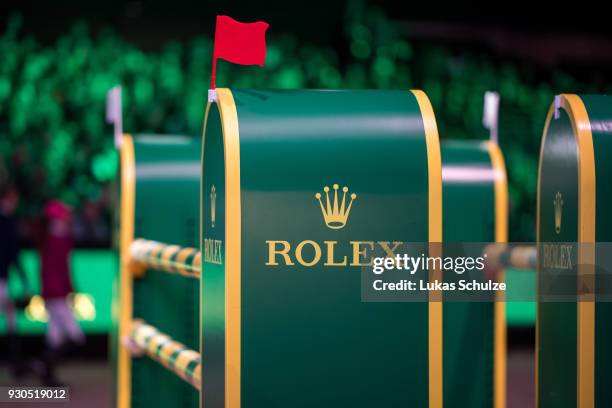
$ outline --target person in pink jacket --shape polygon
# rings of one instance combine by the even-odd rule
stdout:
[[[44,366],[43,381],[48,384],[58,384],[54,370],[55,366],[68,349],[84,343],[85,338],[67,302],[67,295],[73,291],[73,287],[70,274],[70,255],[73,247],[72,236],[71,210],[67,205],[58,200],[51,200],[45,207],[45,217],[47,226],[46,235],[41,254],[41,272],[42,294],[48,314],[48,322],[46,338],[47,347],[43,360]]]

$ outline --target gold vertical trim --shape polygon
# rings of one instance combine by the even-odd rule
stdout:
[[[494,408],[506,408],[507,354],[507,336],[505,295],[500,292],[496,294],[494,306]],[[492,167],[494,171],[495,217],[495,241],[498,243],[506,243],[508,239],[508,194],[506,169],[503,155],[497,143],[489,141],[486,144],[491,160]],[[498,280],[502,282],[505,281],[505,271],[501,271]]]
[[[594,372],[595,358],[595,305],[593,297],[594,289],[594,270],[595,254],[594,245],[580,245],[578,257],[578,275],[577,284],[579,293],[578,297],[577,324],[578,337],[577,342],[577,359],[578,373],[577,386],[578,408],[590,408],[595,406]],[[562,99],[562,106],[568,113],[572,121],[572,125],[577,142],[578,150],[579,201],[578,205],[579,219],[578,243],[582,244],[595,242],[596,183],[593,142],[590,122],[586,108],[578,95],[563,94]],[[580,293],[581,287],[587,287],[591,291],[587,296]]]
[[[233,96],[229,88],[217,89],[217,101],[221,118],[224,148],[226,191],[225,203],[226,207],[225,222],[226,222],[225,251],[226,281],[226,328],[225,345],[226,349],[225,362],[225,408],[239,408],[241,404],[241,264],[241,206],[239,129],[237,111]]]
[[[412,90],[420,109],[425,131],[426,139],[428,170],[428,220],[429,242],[436,244],[430,247],[431,256],[438,256],[442,254],[440,244],[442,241],[442,165],[439,138],[435,116],[430,101],[424,92],[419,90]],[[443,311],[442,294],[438,291],[434,291],[429,294],[428,312],[429,316],[428,342],[429,356],[429,408],[441,408],[443,403]],[[429,280],[442,280],[441,270],[430,271]]]
[[[490,141],[486,143],[489,152],[494,173],[495,207],[495,216],[496,220],[495,231],[495,238],[496,242],[505,243],[508,239],[508,194],[506,168],[503,154],[497,143]]]
[[[577,348],[576,352],[577,366],[577,408],[592,408],[595,404],[594,374],[595,362],[595,305],[593,297],[594,289],[594,270],[595,252],[594,245],[580,245],[578,256],[578,269],[577,286],[580,291],[584,284],[592,291],[587,297],[579,292],[577,305]],[[560,94],[560,108],[566,111],[570,119],[578,150],[578,244],[590,244],[595,243],[596,198],[596,181],[593,143],[590,122],[584,103],[578,95],[570,94]],[[554,114],[555,108],[553,103],[548,113],[541,145],[539,174],[538,181],[538,217],[537,221],[538,229],[537,236],[540,241],[539,218],[541,199],[540,195],[541,181],[541,168],[545,142],[551,120]],[[538,370],[539,351],[539,307],[538,309],[536,336],[536,370]],[[538,371],[536,371],[536,408],[539,404]]]
[[[117,408],[129,408],[131,404],[131,357],[129,351],[121,343],[122,339],[129,336],[131,327],[133,310],[133,277],[130,268],[130,246],[134,238],[135,187],[135,160],[133,140],[131,135],[125,134],[122,141],[120,153],[121,167],[121,190],[120,209],[121,213],[120,228],[120,251],[119,304],[119,332],[118,345],[117,404]]]

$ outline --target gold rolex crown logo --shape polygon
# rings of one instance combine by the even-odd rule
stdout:
[[[325,185],[324,189],[326,200],[325,206],[321,200],[322,194],[316,192],[315,197],[319,202],[324,219],[327,226],[332,229],[338,229],[342,228],[346,225],[350,212],[353,201],[356,199],[357,195],[353,192],[350,196],[350,200],[347,207],[346,204],[346,198],[348,190],[346,186],[342,188],[343,195],[340,206],[338,202],[338,193],[339,185],[334,183],[333,188],[334,192],[333,203],[330,202],[329,191],[329,187]]]
[[[210,196],[211,206],[211,223],[213,229],[215,227],[216,209],[216,189],[214,185],[212,185]]]
[[[558,235],[559,234],[561,230],[562,215],[563,205],[563,200],[561,192],[557,192],[554,199],[553,203],[554,207],[555,227],[555,231]]]

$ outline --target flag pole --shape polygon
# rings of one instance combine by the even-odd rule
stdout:
[[[216,55],[213,55],[212,67],[211,84],[211,90],[215,90],[216,88],[216,67],[217,59]]]
[[[217,54],[216,45],[217,38],[217,34],[219,23],[219,16],[217,16],[215,22],[215,32],[213,40],[213,53],[211,75],[211,83],[210,88],[208,91],[208,102],[216,102],[216,76]]]
[[[486,91],[484,95],[483,120],[483,124],[489,131],[490,140],[496,143],[498,142],[498,124],[499,108],[500,96],[498,92]]]
[[[217,56],[218,58],[217,51],[217,37],[219,26],[219,16],[216,16],[215,23],[215,31],[213,41],[213,53],[211,75],[211,83],[210,88],[208,91],[208,102],[216,102],[217,97],[216,92],[216,74]]]
[[[113,124],[114,136],[114,144],[117,149],[121,146],[123,135],[122,110],[122,89],[120,85],[116,85],[107,92],[106,109],[106,117],[107,123]]]
[[[212,67],[211,82],[210,88],[208,91],[208,102],[215,102],[217,98],[216,91],[216,67],[217,59],[216,52],[214,52],[213,55]]]

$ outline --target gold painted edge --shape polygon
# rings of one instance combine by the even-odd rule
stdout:
[[[496,295],[494,306],[494,408],[505,408],[507,396],[507,335],[505,295],[499,291]],[[487,141],[486,146],[490,156],[492,167],[494,171],[495,217],[495,241],[498,243],[506,243],[508,240],[508,193],[506,168],[503,154],[498,144],[491,141]],[[501,271],[498,280],[501,282],[505,281],[505,271]]]
[[[131,357],[127,348],[122,345],[121,340],[129,336],[132,322],[133,306],[133,278],[130,266],[130,246],[134,239],[135,184],[135,160],[133,139],[131,135],[124,134],[120,150],[121,172],[121,188],[120,209],[121,213],[120,228],[120,276],[119,335],[117,348],[118,358],[117,401],[117,408],[129,408],[131,404]]]
[[[226,234],[225,238],[226,246],[225,254],[226,276],[226,328],[225,345],[226,349],[225,368],[225,408],[239,408],[241,404],[241,263],[241,199],[240,176],[240,152],[239,129],[237,111],[232,92],[226,88],[217,89],[217,101],[221,118],[224,147],[226,190],[226,212],[225,216],[226,226]]]
[[[579,96],[574,94],[560,94],[561,102],[560,107],[567,112],[571,122],[578,149],[578,166],[579,188],[578,209],[579,223],[578,243],[595,243],[595,212],[596,184],[593,142],[589,117],[583,102]],[[594,356],[595,306],[593,299],[579,299],[577,306],[577,350],[576,355],[578,371],[577,376],[577,408],[592,408],[595,402],[594,377],[595,354]],[[544,147],[549,126],[553,116],[555,108],[553,103],[549,110],[544,129],[541,145],[538,178],[537,219],[537,240],[540,241],[539,220],[541,201],[540,193],[541,183],[541,170]],[[585,276],[593,273],[585,268],[584,264],[594,264],[595,257],[593,245],[588,248],[581,248],[579,252],[579,261],[578,282],[579,288]],[[536,323],[536,408],[539,407],[539,306],[538,304]]]
[[[596,180],[593,142],[590,121],[585,105],[578,95],[564,94],[561,97],[561,105],[568,113],[571,120],[578,147],[579,202],[578,203],[579,220],[578,243],[595,243]],[[577,365],[578,369],[577,378],[577,390],[578,408],[592,408],[595,404],[595,377],[594,373],[595,361],[595,304],[592,294],[587,297],[579,293],[577,309]],[[578,255],[578,290],[585,285],[594,291],[593,285],[587,283],[586,279],[594,278],[594,271],[595,251],[593,245],[581,246]]]
[[[424,127],[426,139],[428,170],[428,227],[429,235],[428,239],[430,243],[442,243],[442,166],[439,136],[435,116],[429,99],[423,91],[417,90],[412,90],[420,109]],[[438,292],[430,293],[428,305],[429,327],[428,333],[429,365],[429,408],[441,408],[443,403],[443,309],[442,294]],[[429,279],[442,281],[441,271],[435,270],[430,272]],[[439,244],[433,246],[432,256],[440,255],[441,249]]]

